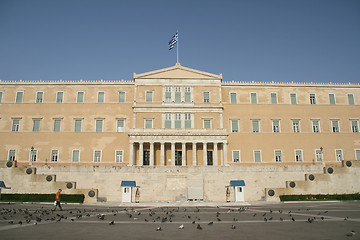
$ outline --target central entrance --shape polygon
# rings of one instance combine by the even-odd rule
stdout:
[[[143,153],[143,165],[150,165],[150,151],[148,150],[144,150]]]
[[[208,166],[212,166],[213,164],[213,151],[207,151],[207,164]]]
[[[182,164],[182,151],[175,151],[175,166],[181,166]]]

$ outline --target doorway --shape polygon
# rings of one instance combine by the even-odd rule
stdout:
[[[144,150],[143,153],[143,165],[150,165],[150,151],[148,150]]]
[[[235,186],[234,189],[235,195],[234,193],[235,197],[235,202],[244,201],[244,188],[241,186]]]
[[[132,187],[122,187],[122,202],[126,202],[128,203],[132,202]]]
[[[182,164],[182,151],[175,151],[175,166],[181,166]]]
[[[208,166],[212,166],[213,164],[213,151],[207,151],[207,164]]]

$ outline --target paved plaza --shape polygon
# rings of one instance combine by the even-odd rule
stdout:
[[[300,239],[360,239],[360,202],[304,202],[302,203],[278,203],[274,204],[264,203],[224,206],[191,206],[192,203],[175,206],[157,204],[149,206],[111,206],[107,204],[88,205],[70,204],[63,204],[63,211],[52,211],[53,206],[48,204],[14,203],[0,203],[0,233],[1,239],[67,239],[84,239],[88,240],[95,239],[220,239],[289,239],[293,240]]]

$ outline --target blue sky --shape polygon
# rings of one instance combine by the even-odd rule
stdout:
[[[104,0],[0,0],[0,79],[6,80],[107,79],[132,79],[134,72],[141,73],[171,66],[176,63],[176,49],[169,51],[167,44],[174,33],[179,30],[179,53],[180,63],[184,66],[217,74],[222,73],[224,81],[257,81],[336,82],[360,82],[360,0],[258,0],[180,1],[120,0],[116,1]]]

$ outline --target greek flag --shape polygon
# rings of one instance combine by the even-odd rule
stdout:
[[[176,33],[171,39],[171,41],[170,39],[168,46],[169,44],[169,50],[171,50],[177,42],[178,40],[178,33]]]

